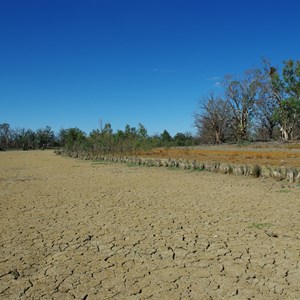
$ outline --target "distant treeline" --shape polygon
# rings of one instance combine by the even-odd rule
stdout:
[[[43,149],[55,147],[62,147],[69,151],[82,152],[80,151],[95,153],[111,154],[124,153],[133,153],[138,151],[149,150],[155,147],[193,146],[197,144],[197,139],[189,133],[177,133],[173,138],[166,129],[161,134],[149,135],[146,128],[140,123],[137,128],[126,125],[124,130],[118,130],[114,132],[110,123],[106,123],[103,128],[94,130],[88,134],[78,128],[61,129],[56,135],[49,125],[35,131],[28,129],[21,128],[14,129],[7,123],[2,123],[0,126],[0,150],[21,149],[25,150],[36,149]]]
[[[0,150],[15,149],[43,149],[51,147],[63,147],[69,151],[82,151],[107,154],[126,153],[132,153],[157,147],[192,146],[201,143],[216,143],[258,141],[281,140],[285,141],[300,140],[300,61],[289,60],[284,62],[281,70],[272,66],[268,61],[264,60],[263,67],[245,71],[242,76],[226,75],[221,83],[223,90],[217,95],[213,92],[201,99],[194,115],[194,125],[198,131],[196,137],[189,133],[178,133],[172,137],[166,129],[161,134],[149,135],[145,127],[140,123],[137,128],[126,125],[124,130],[118,130],[114,132],[110,123],[106,123],[103,128],[93,130],[91,133],[87,134],[78,128],[61,129],[56,135],[49,126],[34,131],[30,129],[12,129],[9,124],[5,123],[0,124]]]

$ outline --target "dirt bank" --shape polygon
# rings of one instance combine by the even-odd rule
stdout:
[[[139,156],[145,157],[168,158],[186,159],[192,161],[194,160],[199,161],[212,161],[236,164],[251,164],[253,165],[258,164],[262,166],[279,166],[300,168],[300,144],[292,144],[274,145],[270,143],[265,143],[263,149],[261,144],[256,144],[252,147],[248,146],[239,147],[236,145],[201,146],[186,148],[157,148],[147,152],[138,153]]]
[[[257,179],[204,172],[179,171],[162,168],[132,167],[122,164],[93,163],[54,155],[52,151],[37,151],[33,152],[0,152],[0,299],[148,299],[248,299],[300,299],[299,281],[300,275],[300,185],[266,179]]]

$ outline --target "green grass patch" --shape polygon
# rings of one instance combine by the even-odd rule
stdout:
[[[252,223],[252,225],[248,228],[252,228],[261,229],[268,228],[275,225],[271,224],[272,223]]]
[[[113,162],[104,161],[100,160],[101,161],[98,160],[94,160],[96,161],[92,161],[91,164],[93,165],[104,164],[108,164]]]
[[[288,193],[292,190],[286,189],[280,189],[282,190],[278,190],[277,192],[282,193]]]
[[[202,172],[206,169],[202,168],[193,168],[195,169],[190,169],[187,171],[194,172]]]
[[[126,163],[126,166],[129,167],[138,167],[138,165],[134,163]]]

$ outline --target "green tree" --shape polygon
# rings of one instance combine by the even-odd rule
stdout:
[[[139,122],[137,130],[137,134],[140,140],[146,140],[148,137],[148,133],[146,128],[140,123]]]
[[[36,138],[37,140],[36,134],[33,130],[29,129],[24,129],[19,130],[17,146],[18,148],[22,148],[24,150],[35,149],[36,147]]]
[[[121,130],[117,130],[117,131],[114,135],[115,145],[116,143],[117,152],[123,153],[124,151],[124,144],[125,140],[126,136],[125,138],[125,133]]]
[[[109,153],[113,152],[114,149],[113,144],[113,131],[112,127],[110,123],[106,123],[101,133],[102,143],[103,141],[104,151],[105,153]]]
[[[279,122],[280,126],[280,130],[282,135],[283,140],[291,140],[300,115],[300,61],[287,60],[289,61],[284,61],[284,64],[281,77],[277,68],[271,67],[269,72],[271,84],[271,88],[274,101],[276,101],[278,106],[275,112],[275,119]]]
[[[5,150],[9,148],[10,136],[10,130],[11,132],[10,125],[7,123],[3,123],[1,124],[0,125],[0,150],[4,151]]]
[[[65,148],[71,151],[78,151],[83,150],[86,140],[86,135],[83,131],[76,127],[74,128],[70,128],[63,131],[64,132]]]
[[[124,135],[125,133],[124,150],[127,152],[131,152],[135,151],[137,147],[137,143],[138,137],[137,131],[135,127],[130,127],[128,124],[125,126]]]
[[[61,147],[64,147],[67,141],[67,129],[61,128],[58,134],[58,140]]]
[[[176,133],[176,135],[174,137],[174,141],[176,146],[186,146],[186,135],[183,133]]]
[[[172,137],[168,131],[166,130],[164,130],[160,137],[162,142],[165,146],[170,146],[170,144],[172,141]]]
[[[36,132],[36,139],[38,148],[43,149],[47,148],[53,145],[55,141],[55,135],[50,126],[46,126],[45,128],[38,129]]]

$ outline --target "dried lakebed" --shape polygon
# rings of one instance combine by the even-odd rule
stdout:
[[[129,167],[123,164],[95,163],[56,156],[50,151],[0,152],[0,299],[253,299],[300,299],[300,185],[267,179],[232,176],[204,172],[174,171],[163,168]]]

